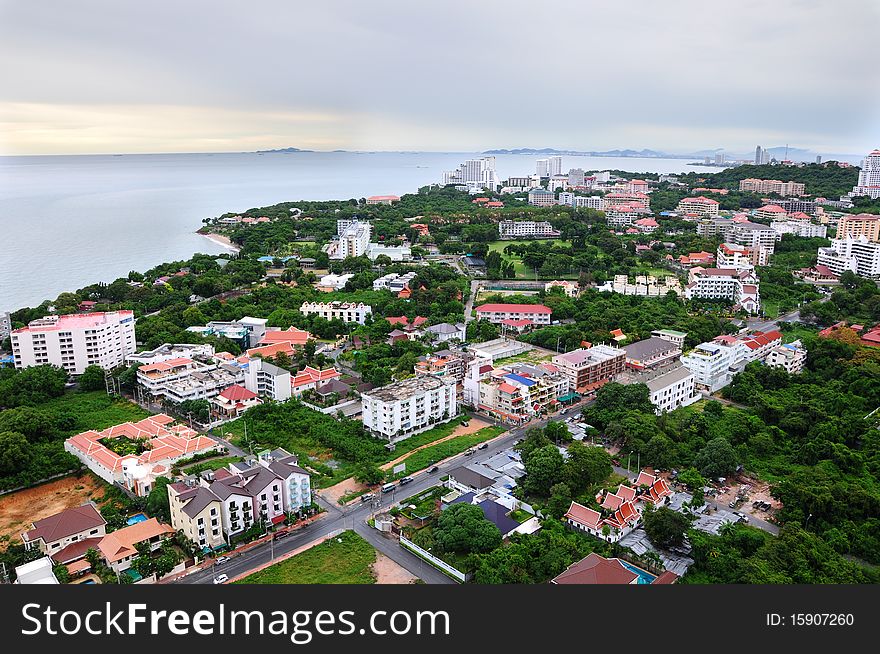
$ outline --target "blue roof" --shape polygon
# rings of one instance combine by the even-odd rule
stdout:
[[[271,256],[262,256],[258,258],[258,261],[265,262],[272,262],[275,258]]]
[[[528,378],[512,373],[505,375],[506,379],[507,378],[518,382],[528,387],[534,386],[537,382]]]

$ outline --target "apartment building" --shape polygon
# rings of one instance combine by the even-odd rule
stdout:
[[[648,387],[650,400],[655,407],[655,411],[658,415],[666,411],[672,411],[680,407],[688,406],[701,399],[701,395],[697,392],[695,385],[695,378],[691,371],[676,361],[670,359],[669,364],[650,370],[628,370],[621,375],[620,382],[624,384],[642,383]]]
[[[726,268],[709,268],[695,267],[689,271],[689,282],[685,289],[685,298],[692,299],[725,300],[731,302],[735,308],[740,308],[749,313],[754,314],[760,312],[759,280],[753,270],[737,270]]]
[[[665,329],[660,329],[651,331],[652,338],[654,337],[669,341],[678,347],[683,348],[687,333],[675,330]]]
[[[545,305],[493,303],[482,305],[476,308],[477,319],[485,319],[492,323],[499,324],[505,320],[528,320],[537,325],[550,325],[552,310]]]
[[[244,387],[259,396],[281,402],[290,399],[292,393],[291,376],[290,372],[258,357],[251,360],[244,375]]]
[[[811,215],[815,213],[817,204],[816,200],[801,198],[787,198],[785,199],[776,199],[772,203],[784,209],[786,212],[791,213],[801,212]]]
[[[444,172],[442,176],[442,185],[450,185],[463,186],[470,192],[478,192],[485,188],[494,191],[498,185],[498,180],[496,170],[496,160],[494,156],[477,159],[467,160],[458,166],[455,170]]]
[[[695,197],[687,197],[682,199],[676,207],[676,212],[680,214],[691,215],[710,216],[714,216],[718,215],[719,207],[718,201],[701,196]]]
[[[859,196],[868,196],[874,199],[880,198],[880,148],[868,154],[862,162],[861,168],[857,184],[849,195],[852,197]]]
[[[491,416],[505,423],[515,425],[521,424],[536,416],[555,411],[570,392],[569,378],[552,366],[544,364],[533,365],[525,364],[515,364],[491,370],[479,383],[479,408]]]
[[[503,239],[538,238],[557,238],[562,232],[556,231],[548,221],[525,221],[503,220],[498,223],[499,237]]]
[[[553,206],[557,204],[555,193],[549,190],[541,188],[533,188],[528,193],[528,204],[535,206]]]
[[[267,319],[246,316],[237,321],[226,322],[222,321],[212,321],[203,326],[192,326],[187,328],[188,331],[208,336],[224,337],[234,341],[244,348],[254,347],[259,344],[265,335]]]
[[[30,322],[27,327],[12,330],[10,336],[14,365],[18,368],[49,364],[61,367],[71,375],[80,375],[89,365],[96,365],[108,370],[124,364],[126,357],[134,353],[136,349],[134,313],[128,310],[121,311],[47,316]]]
[[[712,342],[702,343],[686,354],[681,357],[681,363],[693,374],[696,388],[711,394],[728,385],[736,371],[736,349],[727,345]]]
[[[607,205],[604,211],[608,226],[617,228],[631,226],[647,211],[638,205],[632,204],[619,204],[611,206]]]
[[[637,192],[624,192],[622,193],[607,193],[603,198],[606,209],[620,206],[637,207],[648,213],[650,209],[650,199],[645,193]]]
[[[372,226],[368,221],[362,221],[355,219],[338,219],[337,224],[337,234],[338,240],[332,242],[327,250],[329,258],[336,260],[366,255],[369,248]]]
[[[442,378],[454,380],[457,384],[464,381],[469,366],[476,358],[474,354],[468,351],[452,350],[441,350],[421,358],[415,365],[415,374],[430,375]],[[492,363],[487,359],[480,359],[484,363]]]
[[[428,375],[419,375],[362,393],[363,427],[374,435],[392,442],[404,439],[428,429],[440,422],[446,422],[458,414],[456,386],[453,380],[447,380]]]
[[[752,178],[740,180],[739,186],[739,190],[744,192],[767,193],[774,193],[781,196],[800,196],[805,194],[805,184],[791,181],[787,182],[783,182],[779,180],[764,180]]]
[[[166,343],[152,350],[142,351],[127,356],[126,361],[126,365],[131,365],[137,363],[144,365],[168,361],[168,360],[184,358],[188,359],[201,358],[209,359],[215,354],[215,350],[213,346],[209,344],[174,344]]]
[[[734,224],[734,220],[727,218],[709,218],[700,220],[697,224],[697,235],[705,237],[715,237],[720,236],[727,240],[731,234]]]
[[[866,278],[880,278],[880,243],[869,241],[864,235],[854,238],[850,237],[832,240],[830,247],[818,247],[817,265],[825,266],[838,275],[847,270]]]
[[[762,247],[751,249],[735,243],[721,243],[718,248],[716,255],[717,267],[738,270],[744,270],[751,269],[758,265],[763,266],[767,264],[767,260],[766,249]]]
[[[667,364],[679,357],[682,352],[681,347],[672,341],[663,338],[651,337],[622,347],[625,354],[625,361],[627,367],[639,370],[656,368]]]
[[[379,195],[375,196],[371,196],[366,198],[366,205],[387,205],[389,206],[396,202],[400,201],[400,197],[395,195]]]
[[[317,315],[327,320],[341,320],[347,323],[352,323],[365,324],[367,315],[372,314],[372,306],[361,303],[350,303],[334,301],[325,303],[319,302],[306,302],[301,305],[300,312],[306,315]]]
[[[796,340],[791,343],[780,345],[772,349],[764,361],[766,365],[773,367],[779,367],[784,369],[790,374],[798,374],[802,372],[806,362],[807,352],[800,341]]]
[[[167,485],[172,528],[182,532],[188,538],[198,545],[204,551],[217,550],[227,545],[223,523],[223,501],[207,488],[198,484],[193,478]],[[242,517],[242,524],[253,525],[252,517],[249,523]],[[241,503],[245,504],[245,498],[241,498]]]
[[[245,373],[240,367],[232,364],[207,364],[185,358],[179,358],[141,366],[137,370],[137,384],[153,399],[161,399],[178,404],[183,401],[213,398],[226,388],[244,381]]]
[[[599,344],[588,348],[582,348],[552,357],[552,363],[558,368],[560,373],[568,378],[570,389],[578,393],[590,392],[613,379],[624,370],[626,362],[626,354],[625,350],[606,345]]]
[[[768,225],[746,221],[741,222],[734,222],[728,238],[729,242],[734,243],[755,250],[760,247],[765,249],[767,258],[774,253],[777,238],[777,234],[774,228]]]
[[[393,273],[387,274],[377,279],[373,283],[373,290],[388,290],[393,293],[398,293],[408,287],[409,283],[416,277],[417,273],[414,271],[403,274]]]
[[[816,224],[803,220],[776,220],[771,223],[771,227],[776,231],[777,240],[781,240],[784,234],[792,234],[800,237],[813,238],[823,238],[827,237],[827,226]]]
[[[880,242],[880,215],[868,214],[845,214],[840,216],[837,227],[836,238],[841,239],[850,238],[855,239],[863,237],[872,242]]]

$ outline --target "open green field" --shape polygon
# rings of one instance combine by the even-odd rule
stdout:
[[[491,439],[505,432],[506,428],[495,426],[490,426],[473,433],[456,437],[433,446],[428,447],[413,453],[402,462],[406,464],[406,471],[389,477],[389,479],[396,479],[427,468],[437,462],[460,453],[483,442]]]
[[[252,574],[234,583],[239,584],[375,584],[375,579],[372,568],[376,558],[376,550],[365,540],[353,531],[347,531],[284,561]]]
[[[63,396],[49,400],[40,404],[40,409],[52,410],[67,415],[75,416],[75,423],[71,429],[71,434],[89,430],[102,430],[114,425],[130,421],[138,421],[152,414],[130,401],[114,399],[110,397],[103,391],[84,392],[74,391],[66,392]]]
[[[535,271],[524,265],[519,257],[504,254],[504,249],[509,245],[521,245],[535,242],[548,243],[565,246],[569,245],[568,241],[557,239],[527,239],[525,240],[500,240],[489,243],[489,252],[499,252],[506,260],[513,261],[515,267],[516,279],[535,279]],[[556,279],[577,279],[578,274],[557,276]]]

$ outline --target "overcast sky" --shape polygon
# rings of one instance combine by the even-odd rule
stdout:
[[[863,153],[880,146],[880,69],[876,39],[880,33],[880,2],[874,0],[739,0],[724,2],[666,0],[522,2],[518,0],[328,0],[304,1],[148,0],[0,0],[0,154],[235,151],[275,148],[477,151],[490,148],[523,147],[593,150],[642,147],[678,152],[717,147],[737,151],[786,144],[827,153]]]

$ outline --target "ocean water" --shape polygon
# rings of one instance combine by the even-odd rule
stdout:
[[[418,187],[441,180],[441,173],[476,155],[464,153],[248,153],[0,157],[0,312],[33,305],[92,283],[113,280],[133,270],[143,271],[165,261],[186,259],[196,252],[221,253],[225,248],[195,233],[204,218],[285,201],[359,198],[371,195],[413,193]],[[620,169],[635,172],[713,171],[717,169],[686,165],[688,160],[564,156],[564,169],[580,167],[586,170]],[[499,178],[534,173],[536,156],[504,155],[496,157]]]

